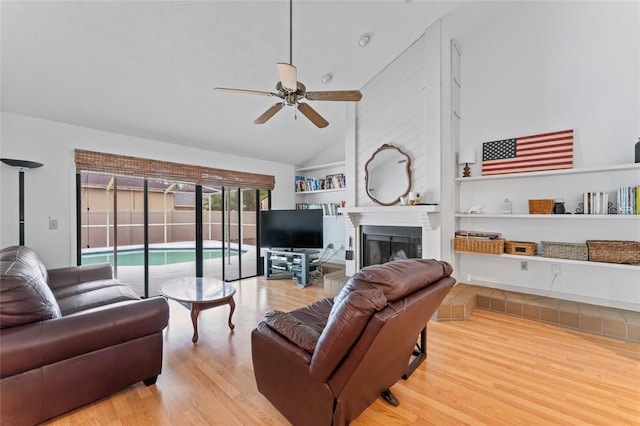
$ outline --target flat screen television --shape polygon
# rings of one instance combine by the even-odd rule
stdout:
[[[310,248],[323,248],[323,214],[322,209],[307,209],[303,210],[269,210],[260,212],[260,246],[264,248],[299,249]]]

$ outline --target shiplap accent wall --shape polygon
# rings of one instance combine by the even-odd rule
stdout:
[[[439,96],[439,88],[433,87],[432,81],[440,82],[438,77],[430,79],[429,52],[430,41],[428,35],[423,35],[362,89],[363,99],[358,103],[356,111],[356,137],[355,158],[356,206],[376,205],[366,195],[364,170],[366,163],[373,153],[383,144],[390,144],[398,147],[410,156],[412,167],[412,190],[420,193],[423,202],[440,202],[440,141],[428,135],[426,118],[429,110],[428,95]]]

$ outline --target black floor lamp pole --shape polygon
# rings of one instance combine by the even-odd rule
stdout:
[[[19,172],[19,245],[23,247],[25,242],[24,239],[25,224],[24,209],[24,171],[21,169]]]
[[[25,201],[24,192],[24,169],[31,169],[43,166],[43,164],[37,162],[25,160],[21,160],[1,158],[0,161],[10,166],[20,168],[19,173],[19,245],[22,246],[25,244],[25,240],[24,236],[25,232],[25,216],[24,199]]]

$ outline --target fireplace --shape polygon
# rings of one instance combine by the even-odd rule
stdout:
[[[361,267],[385,263],[389,261],[413,258],[422,258],[422,227],[398,226],[378,226],[364,225],[360,227],[361,231],[361,260]]]

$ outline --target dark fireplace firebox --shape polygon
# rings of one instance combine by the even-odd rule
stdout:
[[[386,263],[388,261],[422,257],[422,229],[418,227],[392,226],[361,226],[361,267],[378,264]]]

